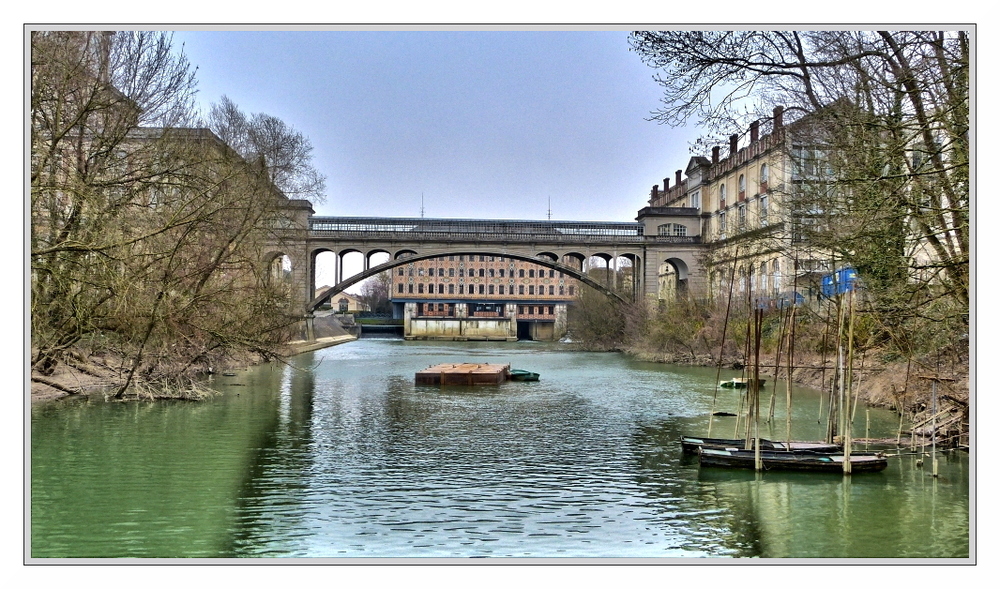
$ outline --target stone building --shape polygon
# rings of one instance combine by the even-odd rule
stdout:
[[[777,301],[783,298],[814,294],[819,274],[830,271],[831,263],[819,252],[808,249],[794,230],[803,220],[795,214],[794,205],[804,183],[815,179],[823,173],[819,155],[796,129],[783,125],[783,108],[776,107],[770,122],[770,132],[762,136],[760,121],[752,123],[742,148],[738,134],[730,136],[727,157],[721,157],[721,147],[714,147],[710,158],[695,156],[690,159],[685,170],[676,170],[673,187],[668,177],[663,180],[663,189],[653,185],[646,211],[667,210],[697,210],[701,225],[696,230],[704,247],[703,264],[708,277],[709,297],[726,297],[730,291],[745,298],[748,288],[758,300]],[[670,300],[674,294],[671,290],[678,282],[672,275],[673,267],[666,265],[659,271],[660,299]],[[692,235],[690,227],[673,223],[656,228],[662,235]]]
[[[578,281],[558,271],[520,260],[498,256],[462,254],[445,256],[409,263],[392,270],[391,294],[395,315],[404,318],[404,338],[411,339],[488,340],[559,340],[566,332],[567,305],[578,295]]]

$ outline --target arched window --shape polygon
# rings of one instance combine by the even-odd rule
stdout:
[[[738,180],[738,190],[740,198],[744,198],[746,190],[746,184],[745,175],[741,174]]]
[[[720,203],[719,208],[721,209],[726,207],[726,189],[724,184],[719,185],[719,199]]]
[[[760,192],[762,193],[768,191],[769,173],[769,168],[767,164],[762,164],[760,171]]]

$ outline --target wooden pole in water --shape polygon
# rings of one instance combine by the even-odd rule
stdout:
[[[851,395],[853,383],[853,375],[851,369],[853,365],[854,321],[854,290],[848,292],[850,310],[848,328],[848,354],[846,384],[847,388],[846,401],[847,405],[845,411],[847,423],[844,432],[844,474],[851,474],[851,459],[853,415],[851,408]]]
[[[769,409],[767,421],[770,424],[773,420],[775,407],[776,391],[780,373],[780,362],[782,350],[782,346],[786,333],[787,312],[780,308],[779,313],[781,320],[781,326],[779,332],[778,343],[776,347],[776,352],[774,366],[774,381],[771,388],[771,394],[769,402]]]
[[[755,455],[755,468],[757,472],[763,470],[761,455],[760,440],[760,425],[759,406],[760,388],[759,357],[761,337],[761,330],[763,319],[763,310],[757,309],[755,315],[755,362],[752,385],[755,391],[754,395],[756,408],[755,413],[755,437],[754,441]]]
[[[936,419],[938,411],[937,404],[937,383],[940,381],[952,381],[955,379],[945,378],[941,378],[937,376],[921,376],[920,378],[932,381],[932,405],[931,409],[932,413],[931,422],[931,451],[932,477],[938,477],[938,464],[936,452]]]
[[[739,247],[737,245],[734,255],[734,259],[730,276],[729,290],[727,300],[727,306],[724,321],[723,331],[721,339],[719,360],[717,370],[717,374],[713,396],[712,410],[710,413],[708,431],[707,437],[711,437],[712,427],[714,414],[716,410],[717,400],[721,375],[721,369],[723,361],[724,352],[732,299],[733,287],[733,283],[735,278],[736,264],[736,256],[738,256]],[[736,418],[738,423],[739,417]]]
[[[786,389],[786,433],[787,449],[791,450],[791,427],[792,405],[792,371],[794,351],[794,344],[795,308],[793,303],[790,315],[789,339],[787,349],[788,359]],[[794,297],[794,286],[793,288],[793,299]]]

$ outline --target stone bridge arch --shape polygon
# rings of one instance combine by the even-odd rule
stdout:
[[[532,263],[544,267],[559,271],[589,286],[611,298],[624,303],[629,302],[623,297],[578,269],[552,260],[547,256],[532,255],[512,252],[501,249],[469,249],[457,248],[406,255],[400,255],[401,252],[387,262],[363,271],[332,286],[311,300],[306,306],[306,311],[309,315],[331,298],[357,283],[383,272],[412,262],[453,255],[481,255],[500,256]]]

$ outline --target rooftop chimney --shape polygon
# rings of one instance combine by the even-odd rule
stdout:
[[[670,183],[670,179],[668,178],[664,178],[663,180],[664,192],[668,192],[669,191]]]
[[[681,185],[681,181],[682,171],[677,169],[676,174],[676,185],[679,186]]]
[[[717,164],[719,163],[720,147],[716,146],[712,148],[712,165]]]
[[[784,110],[782,106],[778,106],[773,109],[773,129],[780,129],[783,125],[783,110]]]
[[[658,195],[658,185],[653,185],[652,189],[651,190],[651,200],[653,200],[657,199]]]
[[[750,140],[751,144],[756,143],[759,138],[759,121],[753,121],[750,126]]]
[[[734,134],[729,137],[729,141],[730,145],[729,157],[733,157],[736,155],[738,148],[738,135]]]

